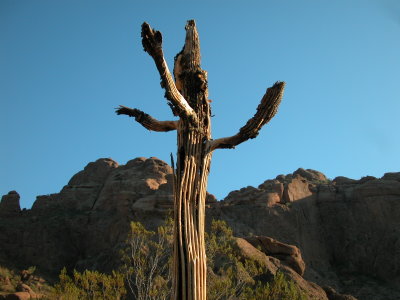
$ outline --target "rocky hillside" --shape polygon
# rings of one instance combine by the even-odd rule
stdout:
[[[224,219],[234,231],[241,245],[251,245],[287,265],[307,280],[323,286],[330,286],[339,291],[353,295],[360,299],[400,299],[400,198],[400,173],[388,173],[381,178],[365,177],[357,181],[340,176],[330,181],[321,172],[299,169],[292,174],[278,176],[255,187],[247,187],[230,193],[225,199],[218,201],[210,194],[207,200],[207,225],[213,219]],[[18,192],[12,191],[3,196],[0,205],[0,264],[25,268],[34,264],[38,269],[57,274],[62,267],[110,270],[115,264],[119,245],[125,240],[130,220],[140,221],[153,229],[164,221],[173,204],[170,166],[156,158],[137,158],[122,166],[110,159],[100,159],[87,165],[84,169],[72,177],[68,184],[58,194],[38,196],[31,210],[20,210]],[[305,265],[301,261],[293,262],[296,255],[293,251],[288,254],[283,249],[292,249],[290,245],[296,245],[300,249]],[[266,236],[281,241],[271,243]],[[282,248],[276,245],[287,245]]]

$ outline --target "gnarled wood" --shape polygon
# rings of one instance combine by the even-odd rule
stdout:
[[[177,130],[177,142],[178,146],[176,170],[172,159],[174,182],[174,250],[172,277],[173,281],[172,300],[206,300],[206,259],[204,235],[205,209],[205,202],[212,151],[219,148],[231,148],[251,138],[255,138],[262,126],[266,124],[275,114],[283,94],[284,82],[278,82],[272,87],[268,89],[257,109],[256,114],[239,131],[236,135],[215,140],[211,140],[211,116],[210,103],[208,96],[207,72],[200,68],[200,44],[195,22],[191,19],[185,26],[186,34],[185,45],[175,58],[174,69],[175,83],[164,59],[162,48],[162,36],[160,32],[152,29],[146,22],[142,26],[142,41],[144,48],[153,58],[161,77],[161,85],[166,91],[166,96],[174,114],[180,117],[180,121],[159,121],[139,110],[121,106],[117,109],[116,113],[135,117],[136,121],[148,129],[158,131]]]
[[[243,142],[256,137],[263,126],[269,122],[276,114],[283,95],[285,83],[283,82],[276,82],[272,87],[268,88],[261,101],[257,109],[256,113],[239,131],[236,135],[232,136],[209,141],[209,150],[212,151],[216,149],[227,148],[233,148]]]
[[[178,115],[182,118],[186,118],[195,123],[196,119],[196,113],[189,105],[186,100],[178,90],[176,86],[164,57],[162,46],[162,34],[158,31],[152,29],[148,23],[142,23],[142,42],[144,49],[153,59],[161,77],[161,85],[166,91],[165,95],[166,99],[170,101],[170,105],[174,115]]]
[[[161,121],[157,120],[149,115],[138,109],[134,109],[124,106],[120,105],[119,108],[116,108],[116,113],[119,115],[124,114],[122,115],[127,115],[135,118],[135,120],[148,130],[160,132],[167,132],[172,130],[176,130],[178,126],[178,121]]]

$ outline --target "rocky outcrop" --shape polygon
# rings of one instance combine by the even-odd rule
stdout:
[[[246,237],[245,240],[251,244],[255,248],[259,249],[267,255],[274,257],[278,259],[283,263],[291,268],[295,271],[301,276],[305,275],[304,274],[305,268],[305,264],[301,256],[300,250],[295,246],[282,243],[273,239],[269,237],[263,236],[254,236],[250,237]]]
[[[327,296],[329,300],[357,300],[356,298],[350,295],[345,295],[337,293],[332,287],[325,287],[323,288],[326,293]]]
[[[35,268],[31,268],[28,270],[17,271],[15,270],[10,270],[0,266],[0,299],[47,299],[52,298],[49,294],[47,298],[41,293],[39,291],[43,292],[50,289],[45,280],[44,279],[33,274],[35,272]]]
[[[233,204],[238,205],[242,204],[247,205],[250,201],[252,204],[271,207],[278,203],[282,204],[292,202],[312,196],[315,189],[318,184],[326,182],[327,178],[321,173],[317,171],[309,169],[305,170],[300,168],[292,174],[286,175],[287,176],[281,175],[277,176],[274,180],[267,180],[256,188],[251,186],[236,191],[232,191],[224,200],[224,204],[232,205]]]
[[[258,249],[251,243],[248,240],[255,242],[257,240],[250,238],[236,238],[236,242],[235,246],[239,256],[243,258],[243,262],[247,259],[256,260],[260,266],[264,266],[271,276],[276,275],[278,271],[284,273],[288,279],[292,280],[310,299],[331,300],[327,296],[325,291],[319,286],[304,279],[298,272],[287,266],[285,262],[271,255],[271,249],[274,251],[280,249],[285,249],[284,252],[287,252],[288,249],[297,249],[298,255],[300,255],[299,262],[301,259],[301,255],[296,247],[294,246],[281,243],[277,247],[273,246],[276,241],[267,237],[258,237],[258,239],[263,241],[270,240],[270,241],[264,243],[270,245],[263,248]],[[304,265],[304,261],[300,264]]]
[[[2,198],[0,202],[0,217],[13,217],[18,216],[18,215],[21,211],[20,204],[19,202],[20,198],[19,194],[15,191],[11,191],[6,195],[2,196]]]
[[[209,218],[226,220],[236,236],[270,236],[286,244],[295,245],[300,249],[306,266],[304,278],[324,286],[329,286],[339,291],[352,294],[362,299],[396,299],[400,297],[399,281],[400,277],[399,257],[400,221],[400,173],[387,173],[380,179],[370,176],[355,180],[339,177],[331,181],[317,171],[300,169],[292,174],[278,176],[272,180],[268,180],[257,187],[249,187],[233,192],[206,213]]]
[[[119,166],[115,161],[106,158],[90,163],[81,171],[72,177],[66,186],[57,194],[38,196],[31,209],[20,211],[19,206],[19,196],[15,191],[3,196],[0,207],[0,261],[6,261],[19,262],[22,269],[34,264],[44,271],[57,272],[64,266],[72,268],[77,267],[112,267],[118,246],[126,237],[130,220],[136,220],[141,221],[153,227],[159,225],[165,218],[166,213],[172,208],[173,199],[170,181],[172,170],[165,162],[155,158],[137,158],[130,161],[125,165]]]
[[[281,265],[300,277],[341,292],[349,293],[363,299],[398,299],[400,295],[400,218],[400,173],[388,173],[379,179],[369,176],[356,180],[339,176],[330,182],[322,173],[308,169],[299,169],[292,174],[278,176],[274,179],[265,181],[257,187],[248,187],[232,192],[222,201],[218,201],[210,194],[207,198],[207,225],[213,219],[225,220],[233,230],[235,235],[254,248],[259,248],[272,260],[279,260]],[[121,166],[111,159],[101,159],[87,165],[82,171],[75,175],[59,193],[38,197],[31,209],[20,211],[19,196],[15,191],[3,196],[0,205],[0,263],[10,262],[19,263],[21,268],[36,265],[39,269],[58,273],[62,267],[108,270],[113,267],[119,246],[126,238],[130,220],[140,221],[152,229],[160,225],[173,207],[172,186],[172,170],[168,164],[156,158],[136,158]]]
[[[333,265],[338,266],[341,273],[359,273],[373,278],[377,278],[394,286],[400,287],[400,228],[400,181],[391,179],[363,178],[355,184],[338,185],[336,184],[318,187],[318,205],[321,216],[326,245]],[[389,178],[386,174],[383,178]]]

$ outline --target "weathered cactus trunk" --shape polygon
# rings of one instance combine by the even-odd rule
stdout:
[[[179,126],[178,131],[178,142],[179,148],[175,187],[174,240],[174,262],[173,291],[174,295],[173,299],[206,299],[206,260],[204,236],[205,204],[207,181],[210,165],[211,157],[211,153],[205,153],[204,144],[204,134],[197,132],[189,132],[185,126]]]
[[[179,116],[179,121],[159,121],[139,110],[121,106],[116,110],[117,114],[123,114],[133,117],[147,129],[155,131],[164,131],[177,130],[177,165],[174,171],[174,248],[173,281],[172,300],[206,300],[206,277],[207,271],[204,235],[205,209],[205,203],[212,152],[216,149],[231,148],[251,138],[255,138],[262,126],[268,122],[275,114],[282,98],[284,86],[284,82],[276,82],[273,87],[269,88],[263,97],[255,115],[241,128],[237,134],[229,137],[211,140],[211,118],[210,101],[208,97],[207,72],[200,68],[200,45],[195,22],[191,20],[186,23],[186,38],[183,50],[175,57],[174,72],[174,81],[164,58],[162,48],[162,36],[160,32],[153,30],[146,22],[142,26],[142,41],[144,48],[153,58],[161,77],[161,85],[166,91],[165,95],[174,115]]]
[[[175,202],[174,225],[174,254],[173,299],[193,299],[206,300],[206,259],[204,235],[205,203],[207,184],[211,158],[211,152],[206,150],[206,141],[211,140],[211,132],[210,111],[207,87],[207,73],[200,68],[200,49],[198,36],[194,21],[189,21],[186,27],[186,40],[184,48],[175,58],[174,72],[177,88],[197,114],[196,122],[192,124],[189,120],[181,119],[178,126],[178,141],[177,168],[175,178]]]

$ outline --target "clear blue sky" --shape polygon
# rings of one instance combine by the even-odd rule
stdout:
[[[192,18],[197,21],[202,51],[202,67],[208,71],[210,95],[213,107],[213,138],[233,135],[253,114],[266,88],[279,79],[288,82],[284,97],[277,116],[264,127],[258,137],[239,146],[234,150],[219,150],[214,153],[209,181],[209,191],[221,199],[230,191],[249,185],[255,186],[279,174],[290,173],[300,167],[319,170],[331,178],[341,175],[357,178],[367,175],[380,176],[389,171],[400,171],[400,1],[371,0],[215,1],[154,1],[145,6],[146,1],[61,1],[47,0],[27,1],[0,0],[0,140],[0,194],[16,189],[21,195],[21,206],[30,208],[37,195],[59,192],[72,176],[90,162],[102,157],[110,157],[122,164],[138,156],[155,156],[168,162],[170,152],[176,153],[175,133],[149,132],[128,117],[114,115],[114,108],[120,104],[138,108],[162,120],[173,119],[159,84],[159,76],[152,60],[142,49],[140,35],[141,22],[146,21],[163,33],[166,58],[172,69],[173,57],[183,46],[185,21]]]

